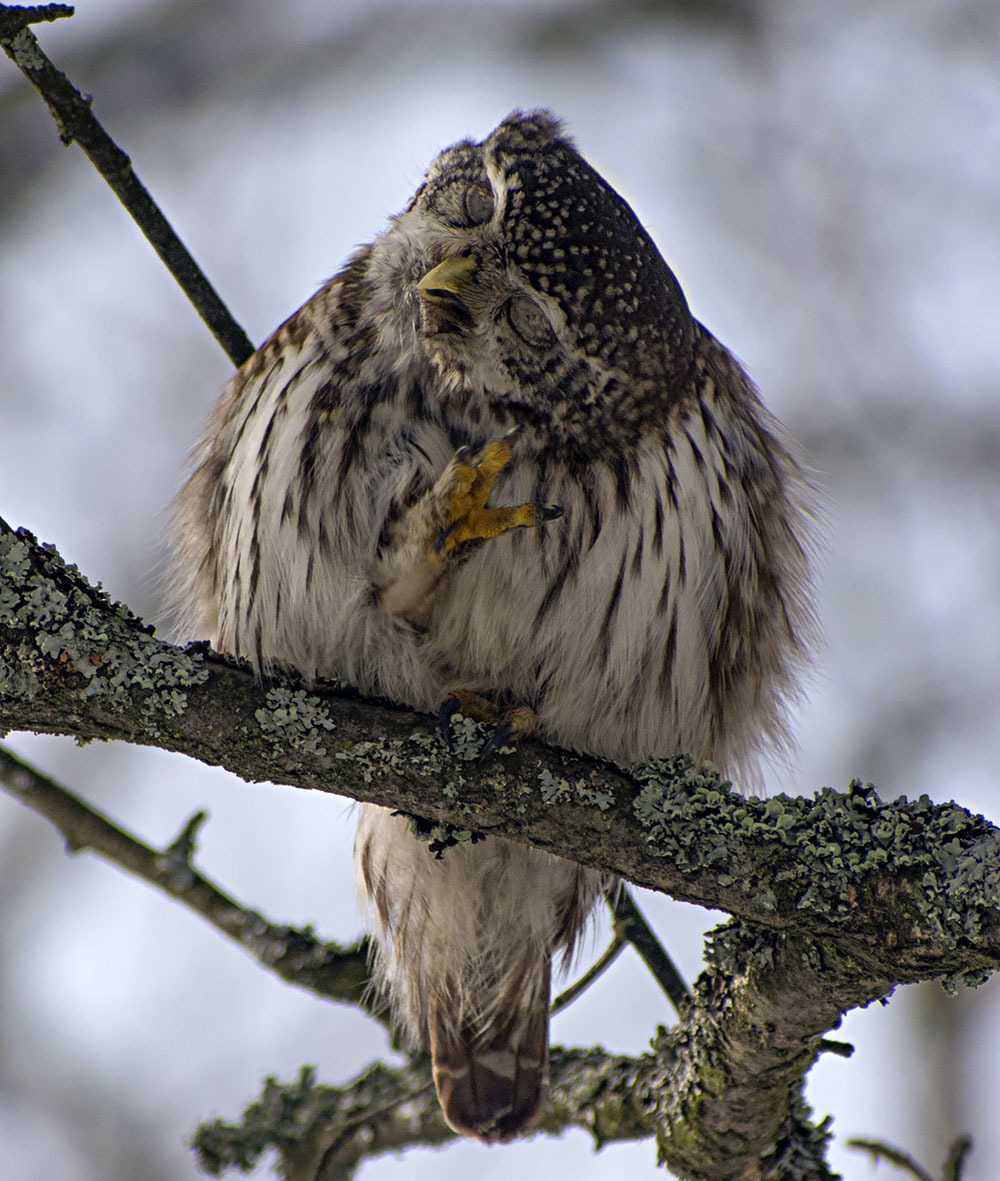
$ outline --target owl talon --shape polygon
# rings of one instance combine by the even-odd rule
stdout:
[[[480,764],[486,763],[499,748],[507,745],[512,741],[513,727],[510,721],[503,721],[496,728],[484,745],[476,760]]]
[[[530,735],[535,731],[536,715],[530,707],[518,706],[506,710],[502,715],[499,723],[493,733],[484,745],[476,761],[482,763],[486,761],[496,752],[505,746],[515,745],[519,739]]]
[[[487,504],[502,471],[511,460],[511,440],[522,428],[515,428],[500,439],[489,442],[474,459],[468,446],[460,448],[442,478],[444,489],[444,526],[431,548],[427,558],[433,563],[439,562],[460,548],[497,537],[516,528],[533,528],[563,515],[562,506],[532,503],[490,509]]]
[[[509,745],[534,732],[537,716],[529,706],[516,706],[500,711],[488,700],[476,693],[460,688],[451,691],[441,704],[438,715],[438,733],[448,750],[454,750],[451,729],[451,720],[458,714],[495,727],[494,731],[484,745],[477,758],[477,762],[484,762],[501,747]]]
[[[440,703],[437,719],[437,733],[444,746],[450,751],[454,751],[454,743],[452,738],[451,725],[452,719],[462,711],[461,703],[457,694],[452,692]]]

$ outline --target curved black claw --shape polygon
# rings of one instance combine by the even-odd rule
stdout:
[[[456,714],[461,712],[461,702],[455,694],[450,694],[440,703],[437,720],[437,732],[440,739],[449,751],[454,751],[451,728],[451,720]]]
[[[433,550],[435,553],[439,554],[443,551],[449,537],[454,530],[462,523],[461,518],[459,518],[443,529],[434,543]]]
[[[512,720],[508,719],[500,721],[484,745],[477,758],[477,763],[483,763],[489,758],[500,748],[510,743],[514,737],[515,727]]]

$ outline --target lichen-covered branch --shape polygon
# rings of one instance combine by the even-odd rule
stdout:
[[[28,7],[0,5],[0,46],[42,96],[56,121],[63,143],[77,142],[125,207],[233,363],[238,366],[252,354],[254,347],[136,174],[128,156],[114,141],[92,113],[90,98],[83,96],[43,52],[28,25],[73,15],[73,8],[62,4]]]
[[[613,1142],[657,1137],[660,1157],[678,1176],[720,1181],[742,1176],[797,1181],[834,1181],[824,1159],[829,1135],[826,1123],[815,1127],[801,1095],[801,1075],[821,1049],[818,1037],[799,1038],[809,1023],[788,993],[794,985],[787,964],[801,954],[802,945],[783,935],[759,934],[731,926],[717,942],[712,964],[699,981],[697,998],[676,1028],[659,1033],[652,1052],[634,1058],[609,1054],[601,1049],[552,1049],[550,1098],[537,1132],[557,1135],[572,1127],[586,1129],[597,1148]],[[442,1121],[426,1061],[416,1060],[398,1068],[376,1064],[345,1087],[319,1086],[308,1069],[291,1085],[268,1079],[261,1094],[234,1124],[219,1119],[200,1128],[193,1139],[202,1169],[216,1176],[230,1168],[253,1170],[265,1150],[275,1149],[285,1181],[323,1181],[349,1177],[362,1160],[418,1144],[439,1145],[455,1136]],[[823,1003],[831,1013],[845,994],[837,992]]]
[[[367,995],[368,961],[366,941],[347,947],[318,939],[311,931],[272,922],[259,913],[240,904],[202,874],[192,864],[194,828],[204,819],[204,812],[191,819],[178,838],[163,850],[154,849],[106,818],[99,811],[0,746],[0,786],[57,826],[73,853],[89,849],[159,889],[205,919],[279,977],[325,998],[360,1006],[380,1020],[384,1017]]]
[[[812,798],[744,799],[708,769],[679,756],[626,770],[531,743],[482,765],[475,761],[484,737],[472,721],[457,723],[454,753],[443,749],[430,719],[334,688],[306,688],[292,682],[259,683],[248,669],[197,647],[182,650],[159,642],[145,626],[29,534],[0,524],[0,727],[121,740],[187,753],[240,775],[348,795],[430,819],[430,832],[447,832],[447,843],[494,831],[697,903],[727,910],[740,920],[717,938],[714,958],[677,1026],[657,1038],[653,1053],[635,1064],[627,1101],[642,1111],[674,1173],[707,1181],[740,1175],[752,1164],[759,1176],[825,1178],[821,1131],[810,1126],[797,1105],[802,1079],[844,1010],[880,998],[900,982],[960,976],[974,983],[1000,964],[1000,831],[955,805],[903,800],[887,803],[857,784],[844,794],[825,789]]]
[[[417,1145],[438,1146],[458,1138],[444,1121],[435,1094],[428,1061],[419,1059],[401,1066],[372,1065],[350,1083],[338,1088],[317,1084],[313,1069],[304,1067],[298,1079],[285,1085],[272,1078],[266,1079],[260,1096],[246,1107],[239,1122],[231,1123],[218,1119],[199,1128],[192,1140],[202,1170],[216,1176],[230,1168],[253,1170],[266,1150],[275,1150],[284,1181],[326,1181],[349,1177],[364,1160]],[[637,1059],[611,1055],[599,1049],[552,1049],[550,1099],[538,1130],[556,1136],[575,1126],[589,1132],[597,1148],[612,1142],[652,1137],[653,1125],[637,1100],[637,1080],[652,1066],[652,1055]]]
[[[483,740],[475,723],[459,721],[453,752],[443,748],[430,718],[340,689],[307,689],[290,682],[258,682],[247,667],[194,646],[183,650],[157,640],[150,629],[25,531],[0,523],[0,729],[66,734],[81,740],[113,739],[179,751],[243,777],[338,793],[449,824],[452,834],[498,832],[591,866],[615,872],[629,880],[770,928],[834,937],[846,948],[881,964],[897,982],[993,968],[1000,964],[1000,830],[956,805],[919,800],[880,801],[873,789],[853,785],[846,794],[824,789],[812,797],[743,798],[710,770],[682,757],[651,762],[628,771],[531,742],[482,764],[475,761]]]

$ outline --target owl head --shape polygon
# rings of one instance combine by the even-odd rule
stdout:
[[[631,443],[661,423],[689,385],[695,327],[679,284],[629,206],[581,156],[557,119],[547,111],[513,112],[483,142],[463,141],[439,154],[396,227],[418,246],[416,293],[421,344],[451,391],[481,394],[501,420],[537,426],[555,443],[570,448],[585,438],[592,449],[596,431],[609,431]]]

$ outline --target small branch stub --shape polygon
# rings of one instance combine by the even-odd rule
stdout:
[[[20,32],[32,24],[50,22],[74,15],[75,9],[71,6],[59,4],[33,6],[16,6],[0,5],[0,42],[4,43],[12,39]]]

